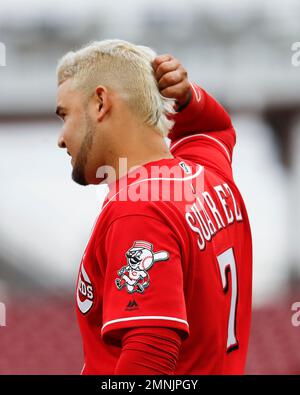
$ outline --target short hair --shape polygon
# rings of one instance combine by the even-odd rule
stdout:
[[[175,113],[174,106],[175,100],[163,97],[160,93],[153,69],[152,63],[156,55],[155,51],[148,47],[134,44],[123,40],[113,39],[109,40],[96,41],[89,44],[75,52],[71,51],[64,55],[58,64],[57,71],[58,85],[70,78],[73,79],[72,86],[76,89],[80,89],[91,95],[96,87],[101,84],[117,92],[127,103],[133,112],[140,117],[145,124],[157,127],[162,136],[166,136],[172,127],[174,123],[167,115]]]

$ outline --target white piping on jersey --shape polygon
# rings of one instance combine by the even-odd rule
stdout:
[[[85,368],[86,364],[85,362],[83,366],[83,367],[80,373],[80,375],[83,375],[83,372]]]
[[[199,93],[196,89],[193,83],[190,83],[191,86],[194,91],[196,98],[196,99],[199,103],[201,99],[201,94],[199,94]]]
[[[198,170],[193,174],[189,176],[181,178],[173,178],[163,177],[147,178],[140,180],[137,181],[128,185],[120,190],[112,196],[110,200],[102,207],[102,212],[107,205],[122,191],[126,188],[128,188],[132,186],[145,181],[154,180],[162,180],[181,181],[185,181],[190,180],[196,177],[202,172],[204,166],[198,165]]]
[[[222,147],[226,154],[228,158],[230,163],[231,163],[231,158],[229,153],[225,145],[215,138],[206,134],[202,134],[202,133],[200,134],[193,134],[185,137],[176,142],[170,149],[171,152],[178,144],[185,140],[189,138],[196,137],[207,137],[207,138],[212,140],[219,144]]]
[[[105,327],[111,324],[117,323],[119,322],[123,322],[136,320],[153,319],[165,320],[170,321],[174,321],[182,323],[188,326],[189,328],[189,325],[187,321],[185,320],[173,317],[163,316],[135,316],[137,317],[133,317],[123,318],[117,319],[106,322],[102,327],[101,332],[103,331]]]

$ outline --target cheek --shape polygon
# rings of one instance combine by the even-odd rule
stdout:
[[[76,155],[77,154],[79,150],[84,137],[82,132],[83,132],[82,128],[80,128],[80,123],[69,119],[65,122],[64,129],[64,131],[65,141],[69,150],[72,155]]]

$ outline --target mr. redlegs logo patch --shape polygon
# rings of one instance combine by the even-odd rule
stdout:
[[[134,241],[133,245],[125,254],[127,262],[118,272],[119,278],[115,279],[116,287],[120,290],[126,286],[128,294],[136,292],[140,293],[144,293],[145,288],[149,287],[150,279],[148,272],[155,262],[169,260],[169,255],[167,251],[153,252],[153,247],[151,243],[142,240]]]

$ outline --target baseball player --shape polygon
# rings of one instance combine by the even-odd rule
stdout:
[[[81,374],[241,374],[244,370],[248,345],[251,311],[252,271],[252,248],[250,227],[245,206],[232,174],[232,159],[236,136],[229,115],[208,93],[196,84],[189,82],[186,70],[171,54],[158,56],[149,48],[118,40],[108,40],[93,43],[75,52],[67,52],[58,65],[58,86],[57,113],[64,121],[58,144],[72,156],[73,180],[82,185],[108,183],[110,189],[95,224],[81,260],[76,289],[77,314],[83,341],[85,363]],[[127,160],[127,167],[120,166],[120,158]],[[171,140],[170,148],[166,144],[166,135]]]

